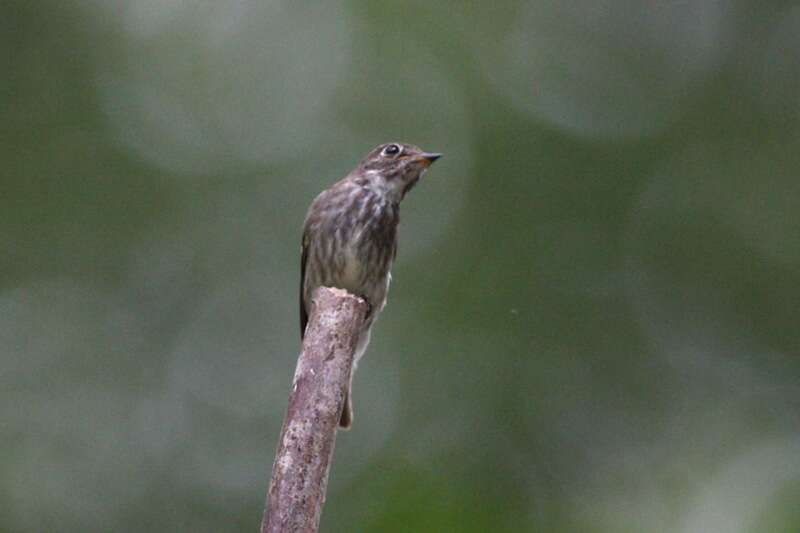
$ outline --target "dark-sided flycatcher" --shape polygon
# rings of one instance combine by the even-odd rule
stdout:
[[[302,242],[300,298],[300,316],[301,336],[304,335],[315,289],[321,286],[341,288],[366,300],[369,306],[363,329],[360,334],[354,359],[353,370],[369,344],[371,326],[385,305],[391,277],[390,271],[396,254],[400,202],[427,169],[441,154],[424,152],[416,146],[398,143],[390,143],[379,146],[370,152],[352,172],[316,197],[310,207],[305,221]],[[349,429],[353,419],[351,394],[352,374],[339,426]]]

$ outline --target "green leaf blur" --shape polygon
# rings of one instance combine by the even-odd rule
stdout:
[[[426,532],[743,533],[797,531],[800,467],[800,9],[788,2],[634,2],[377,2],[9,0],[0,5],[0,173],[0,532],[257,531],[299,344],[297,317],[300,227],[312,197],[350,170],[372,146],[397,139],[445,154],[403,203],[399,252],[388,302],[354,382],[355,427],[337,440],[322,531]]]

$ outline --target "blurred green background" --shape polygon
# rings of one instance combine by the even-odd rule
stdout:
[[[0,530],[11,532],[166,531],[257,531],[299,344],[297,301],[300,229],[309,202],[378,143],[399,139],[445,154],[403,204],[400,247],[390,299],[355,381],[355,429],[338,437],[322,531],[419,532],[555,532],[786,533],[800,531],[800,9],[793,2],[721,1],[344,2],[141,0],[5,1],[0,8],[0,244]]]

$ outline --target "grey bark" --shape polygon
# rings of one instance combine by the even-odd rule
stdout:
[[[275,459],[261,527],[261,533],[317,532],[324,502],[329,469],[338,425],[350,377],[357,340],[367,311],[367,303],[344,290],[321,287],[316,292],[295,374]]]

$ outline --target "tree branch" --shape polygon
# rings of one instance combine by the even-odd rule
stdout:
[[[315,292],[314,301],[294,377],[293,385],[274,463],[261,529],[261,533],[303,532],[317,532],[325,497],[328,474],[339,420],[342,412],[345,394],[349,384],[355,348],[367,309],[367,303],[344,290],[322,287]]]

